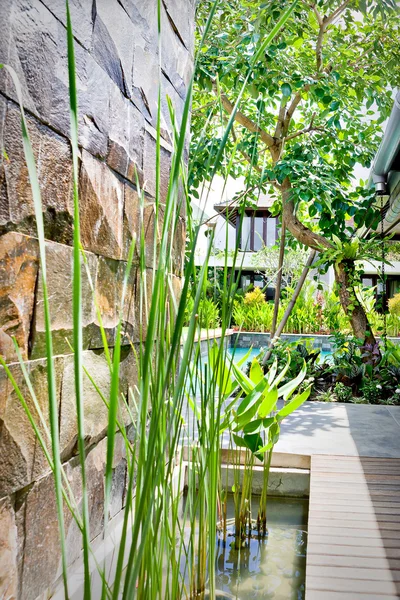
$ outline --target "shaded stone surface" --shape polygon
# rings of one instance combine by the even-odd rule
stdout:
[[[35,119],[28,116],[28,128],[36,162],[44,215],[45,234],[47,238],[70,244],[72,240],[72,174],[70,150],[66,140],[42,125]],[[0,197],[0,231],[15,230],[36,236],[37,232],[31,187],[23,147],[21,134],[20,111],[11,103],[6,104],[5,117],[0,126],[0,136],[7,158],[2,160],[0,178],[4,180],[3,191]]]
[[[67,356],[65,362],[61,392],[60,429],[60,447],[63,460],[67,460],[72,455],[77,453],[77,418],[75,392],[74,365],[73,356]],[[104,436],[107,427],[108,415],[108,410],[99,394],[94,387],[86,373],[83,373],[83,391],[85,420],[84,424],[86,444],[90,445]],[[107,400],[109,399],[111,377],[110,372],[105,356],[87,350],[83,355],[83,366],[94,380],[98,388]]]
[[[49,294],[50,313],[52,328],[53,348],[55,354],[69,353],[72,342],[73,328],[73,289],[72,282],[73,252],[72,248],[59,244],[48,242],[46,247],[47,283]],[[36,310],[31,333],[32,339],[31,358],[38,358],[44,356],[46,352],[45,343],[45,326],[43,306],[43,290],[41,278],[39,272],[36,306]],[[82,321],[83,347],[88,349],[93,330],[94,316],[95,312],[93,302],[93,297],[85,265],[83,263],[81,267],[82,281]],[[92,253],[86,253],[87,266],[93,283],[96,279],[97,259]]]
[[[123,246],[123,207],[124,201],[123,184],[105,164],[95,159],[87,152],[83,150],[80,183],[80,195],[81,241],[85,249],[113,258],[121,258]]]
[[[21,351],[22,356],[25,360],[28,355],[28,346],[31,322],[33,311],[38,268],[38,244],[36,240],[17,233],[8,233],[0,237],[0,353],[7,362],[11,362],[17,358],[12,340],[14,336]]]
[[[151,299],[155,225],[154,210],[155,178],[155,129],[157,118],[158,87],[161,80],[161,204],[165,201],[171,158],[171,127],[166,96],[171,97],[179,124],[192,65],[194,0],[162,0],[161,75],[159,69],[157,18],[157,2],[137,0],[70,0],[75,45],[80,153],[79,176],[81,235],[97,302],[101,311],[112,358],[128,251],[133,237],[144,231],[146,272],[140,274],[138,245],[122,311],[122,358],[120,368],[120,393],[135,390],[138,378],[135,354],[130,347],[146,336],[148,307]],[[0,60],[14,67],[19,79],[41,187],[46,240],[47,275],[53,332],[56,371],[56,392],[60,407],[60,431],[66,472],[80,508],[82,499],[79,462],[76,454],[76,419],[72,358],[69,344],[72,340],[72,184],[65,4],[63,0],[10,0],[3,2],[0,23]],[[0,498],[5,497],[0,507],[0,594],[26,600],[49,597],[54,580],[60,576],[60,554],[52,475],[22,407],[4,372],[0,369]],[[43,313],[43,292],[38,263],[36,233],[31,191],[21,139],[20,117],[16,91],[9,75],[0,69],[0,145],[5,151],[0,163],[0,352],[9,361],[16,360],[10,344],[12,334],[16,335],[28,369],[45,422],[48,427],[48,406]],[[100,535],[103,527],[106,412],[102,402],[84,375],[88,483],[91,537]],[[82,301],[84,362],[105,395],[109,395],[110,378],[86,267],[82,267]],[[126,498],[126,461],[123,437],[117,434],[110,508],[111,517],[121,510]],[[81,537],[67,510],[65,514],[69,562],[81,555]],[[30,407],[36,415],[18,364],[9,367]],[[141,218],[135,175],[146,192],[144,210]],[[172,251],[178,253],[172,270],[180,272],[181,229]],[[120,419],[129,424],[128,411],[120,404]],[[161,232],[164,209],[161,205],[158,227]],[[172,276],[173,288],[180,280]]]
[[[17,566],[18,552],[18,535],[15,520],[14,506],[11,498],[4,498],[0,503],[0,597],[6,599],[13,599],[17,597],[18,583],[18,570]]]
[[[147,131],[145,136],[144,157],[144,188],[148,194],[155,198],[156,190],[156,142],[153,136]],[[171,163],[171,153],[161,145],[160,152],[160,202],[164,204],[167,195]]]
[[[12,493],[29,484],[44,473],[49,470],[48,463],[22,406],[3,368],[0,368],[0,498]],[[47,373],[45,360],[27,361],[26,366],[31,383],[35,391],[37,401],[43,416],[45,425],[49,428],[49,409],[47,387]],[[45,430],[38,416],[26,384],[19,364],[14,364],[9,366],[11,373],[14,378],[34,417],[42,436],[46,439]],[[59,399],[64,358],[57,358],[54,362],[56,377],[56,395]]]
[[[133,105],[131,101],[123,97],[118,88],[113,86],[111,91],[110,106],[110,117],[109,140],[107,159],[109,166],[133,183],[136,183],[136,173],[141,184],[143,180],[143,158],[144,136],[144,118],[138,109]]]

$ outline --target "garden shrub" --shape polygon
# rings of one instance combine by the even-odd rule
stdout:
[[[220,327],[220,321],[219,308],[211,299],[207,298],[202,298],[199,303],[198,315],[200,327],[208,329],[208,328],[213,329]]]
[[[388,305],[390,314],[399,317],[400,315],[400,293],[396,293],[390,300],[389,298]]]

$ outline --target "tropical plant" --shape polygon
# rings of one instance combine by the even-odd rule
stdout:
[[[214,329],[219,327],[220,323],[219,308],[211,299],[207,298],[202,298],[199,303],[198,312],[198,316],[199,324],[201,328],[210,329]]]
[[[389,299],[388,304],[389,310],[391,315],[400,316],[400,293],[396,293],[393,297]]]

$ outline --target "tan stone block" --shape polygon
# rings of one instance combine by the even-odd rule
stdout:
[[[120,179],[103,163],[95,159],[87,152],[83,150],[80,180],[80,203],[81,237],[82,244],[87,250],[118,259],[122,257],[123,243],[123,210],[124,200],[123,185]]]
[[[0,597],[6,600],[16,600],[18,591],[18,534],[16,525],[14,508],[12,498],[7,497],[0,501]]]
[[[60,445],[62,460],[68,460],[72,455],[77,453],[77,415],[75,391],[74,364],[72,355],[65,358],[65,365],[61,390],[60,427]],[[104,436],[107,430],[108,418],[108,409],[86,373],[83,374],[84,421],[85,439],[87,445],[91,445]],[[86,350],[83,354],[83,367],[93,379],[96,385],[107,401],[109,400],[111,379],[110,370],[105,355]]]
[[[0,368],[0,497],[10,494],[29,484],[44,473],[49,470],[49,466],[24,409],[14,390],[3,368]],[[47,427],[49,427],[49,410],[46,363],[44,359],[26,362],[28,374]],[[37,414],[19,364],[15,364],[8,366],[26,402],[45,441],[47,441],[45,431]],[[63,365],[63,358],[55,358],[54,364],[56,376],[56,396],[59,398]],[[52,449],[49,442],[47,448]]]
[[[144,190],[153,197],[155,197],[156,191],[156,141],[152,135],[146,131],[144,149]],[[160,202],[164,205],[168,190],[171,163],[171,153],[161,145],[160,150]]]
[[[28,346],[38,269],[38,244],[36,240],[18,233],[10,232],[0,237],[0,353],[7,362],[15,361],[17,358],[11,337],[15,337],[24,359],[28,356]]]
[[[43,126],[33,117],[27,116],[28,128],[35,157],[43,207],[44,223],[46,238],[65,243],[72,243],[72,175],[70,149],[65,139]],[[2,133],[3,143],[8,159],[3,161],[0,168],[3,172],[6,193],[2,195],[1,225],[5,227],[36,236],[37,232],[31,186],[23,148],[19,109],[8,102]]]
[[[50,308],[50,313],[54,354],[67,354],[71,352],[70,347],[73,335],[73,287],[72,283],[73,271],[73,251],[71,247],[53,243],[46,243],[46,260],[47,284]],[[91,253],[86,253],[87,267],[81,263],[82,285],[82,322],[83,348],[89,348],[95,316],[93,297],[87,273],[88,268],[94,286],[96,280],[97,258]],[[35,318],[33,322],[31,358],[38,358],[46,355],[45,340],[45,323],[43,307],[43,289],[41,275],[39,271]]]

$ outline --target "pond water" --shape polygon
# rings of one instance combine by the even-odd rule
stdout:
[[[225,538],[221,532],[217,536],[217,562],[216,589],[237,600],[305,600],[305,578],[308,510],[308,500],[296,499],[268,498],[268,532],[266,537],[259,538],[256,530],[240,550],[235,549],[233,529],[229,530]],[[234,516],[233,499],[229,497],[228,506],[228,516]],[[258,498],[253,496],[253,511],[257,510]]]

